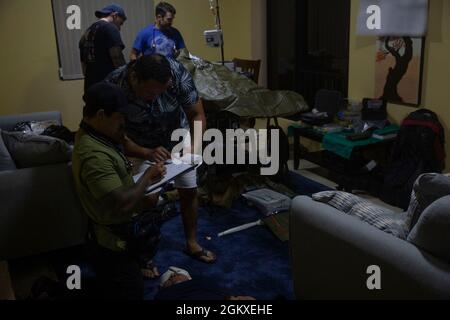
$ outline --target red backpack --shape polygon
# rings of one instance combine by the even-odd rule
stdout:
[[[383,201],[406,210],[408,206],[413,185],[418,176],[424,173],[441,173],[445,167],[445,137],[444,130],[435,113],[427,109],[421,109],[408,115],[403,121],[398,135],[392,151],[390,162],[385,172],[382,193],[381,197]]]

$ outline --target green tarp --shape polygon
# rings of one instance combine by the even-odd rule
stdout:
[[[341,132],[339,133],[329,133],[324,136],[322,145],[324,149],[332,152],[346,159],[350,159],[354,148],[360,146],[364,146],[381,142],[379,140],[371,137],[367,139],[356,141],[351,141],[346,139],[347,136],[355,133],[353,132]]]
[[[273,91],[260,87],[247,77],[236,72],[231,71],[225,66],[218,64],[214,64],[198,58],[190,56],[188,52],[184,51],[180,55],[178,59],[192,75],[203,102],[207,113],[226,112],[230,112],[242,118],[263,118],[289,116],[301,112],[308,110],[308,106],[301,95],[295,92],[289,91]]]
[[[350,141],[345,138],[349,135],[354,134],[354,131],[349,132],[329,133],[324,136],[322,144],[323,148],[336,154],[347,159],[350,159],[354,148],[356,147],[363,146],[380,143],[381,140],[371,137],[367,139],[356,141]],[[396,125],[390,125],[383,129],[375,130],[374,133],[382,135],[385,134],[397,132],[400,128]]]

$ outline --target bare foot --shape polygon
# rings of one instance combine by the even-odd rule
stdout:
[[[160,275],[160,274],[157,267],[153,264],[153,261],[149,261],[151,262],[148,262],[146,267],[141,269],[142,274],[145,278],[154,279],[159,277]]]

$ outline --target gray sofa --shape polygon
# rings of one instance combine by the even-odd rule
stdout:
[[[8,260],[38,254],[81,244],[85,238],[87,227],[86,217],[76,194],[72,178],[70,163],[63,163],[37,167],[17,169],[11,158],[0,134],[0,260]],[[6,131],[11,130],[16,123],[24,121],[34,121],[55,120],[61,124],[61,114],[57,112],[38,113],[0,117],[0,129]]]
[[[411,243],[388,234],[354,217],[345,214],[326,204],[315,201],[308,197],[301,196],[294,199],[291,211],[290,230],[290,242],[295,292],[298,299],[450,299],[450,263],[441,260],[420,249]],[[381,290],[368,290],[367,285],[368,277],[367,268],[372,265],[378,265],[381,270]]]

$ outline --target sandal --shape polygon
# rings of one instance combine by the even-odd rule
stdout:
[[[206,250],[203,247],[200,251],[194,252],[193,253],[188,251],[187,248],[184,252],[184,253],[194,259],[204,263],[210,264],[215,262],[216,260],[217,259],[215,254],[210,251]]]

